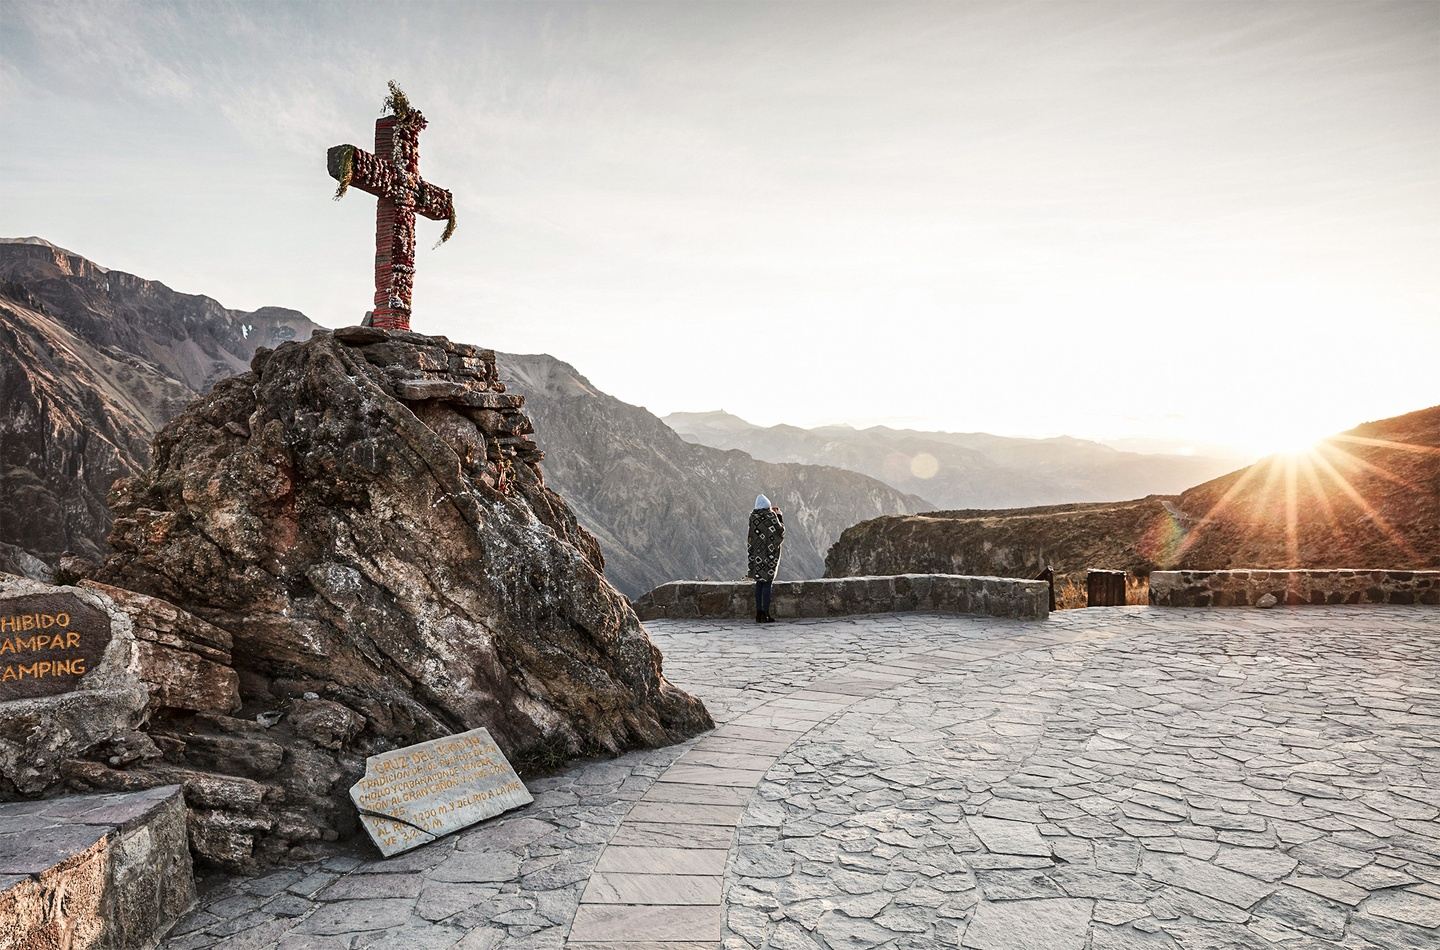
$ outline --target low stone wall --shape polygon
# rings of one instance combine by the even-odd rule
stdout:
[[[881,576],[832,578],[774,583],[770,614],[778,618],[827,617],[857,614],[919,611],[969,613],[1028,619],[1045,619],[1049,612],[1049,586],[1044,582],[1007,578],[933,574],[905,574]],[[754,618],[754,582],[676,581],[661,586],[638,598],[633,605],[642,620],[669,618]]]
[[[196,900],[193,873],[187,842],[185,810],[178,785],[140,792],[77,796],[0,805],[0,950],[71,947],[92,950],[137,950],[151,947]]]
[[[1295,570],[1157,571],[1150,575],[1149,597],[1151,605],[1169,607],[1207,607],[1348,604],[1440,604],[1440,571],[1338,570]]]

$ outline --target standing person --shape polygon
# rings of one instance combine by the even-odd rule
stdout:
[[[749,575],[755,580],[756,622],[763,623],[775,622],[769,613],[772,585],[778,569],[784,535],[784,525],[782,511],[773,505],[763,493],[757,496],[749,521],[748,546]]]

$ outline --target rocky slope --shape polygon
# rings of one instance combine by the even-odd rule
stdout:
[[[501,375],[511,390],[524,394],[538,430],[536,438],[546,453],[546,478],[574,507],[581,521],[596,533],[607,556],[607,576],[631,597],[674,579],[737,580],[745,575],[747,517],[757,493],[763,492],[785,511],[787,531],[779,578],[794,579],[820,576],[825,551],[847,525],[875,516],[911,512],[931,507],[925,499],[905,494],[864,475],[829,466],[763,463],[740,451],[724,451],[687,442],[653,414],[601,392],[571,366],[547,355],[503,355],[500,360]]]
[[[252,371],[221,382],[159,432],[150,468],[115,487],[113,552],[96,579],[106,584],[162,599],[227,633],[240,696],[239,715],[161,722],[167,760],[249,782],[246,812],[205,826],[214,857],[233,865],[276,858],[291,848],[353,826],[353,810],[343,796],[369,754],[483,725],[518,763],[673,742],[712,726],[704,706],[663,679],[660,657],[625,598],[605,580],[599,546],[543,478],[529,420],[497,376],[494,353],[430,337],[353,328],[256,353]],[[71,771],[72,780],[94,787],[131,787],[145,775],[96,761]],[[274,711],[286,717],[269,733],[255,729],[255,717]],[[142,762],[139,773],[175,774]]]
[[[1155,569],[1383,567],[1416,569],[1440,567],[1440,410],[1439,406],[1358,427],[1325,441],[1311,453],[1274,457],[1171,496],[1153,496],[1130,502],[1000,510],[959,510],[870,520],[847,529],[827,554],[826,576],[923,571],[1032,577],[1046,565],[1063,574],[1094,568],[1123,569],[1143,574]]]
[[[134,474],[149,464],[149,438],[187,403],[223,378],[245,371],[255,348],[308,337],[317,327],[297,312],[268,307],[250,313],[228,310],[209,298],[176,293],[164,285],[105,268],[34,237],[0,243],[0,394],[12,410],[1,421],[0,570],[48,578],[62,553],[103,557],[110,523],[105,496],[115,478]],[[818,576],[824,552],[846,526],[867,518],[934,507],[863,476],[831,468],[757,463],[741,454],[688,445],[648,412],[601,394],[566,364],[541,356],[508,358],[501,366],[508,382],[532,397],[531,408],[542,420],[540,439],[549,456],[546,473],[605,547],[609,579],[630,596],[677,578],[737,578],[744,573],[744,524],[754,494],[764,490],[786,508],[791,529],[781,576]]]
[[[718,448],[742,450],[760,460],[837,466],[870,475],[904,492],[916,493],[945,508],[994,508],[1127,499],[1150,493],[1176,492],[1239,466],[1239,459],[1123,452],[1098,443],[1073,438],[1021,439],[978,433],[924,432],[879,426],[858,430],[844,425],[809,429],[790,426],[759,427],[725,412],[670,414],[664,421],[689,441]]]
[[[175,292],[159,283],[105,268],[37,238],[0,241],[0,398],[7,409],[0,420],[0,570],[45,577],[64,551],[95,559],[103,554],[110,521],[104,499],[114,479],[138,472],[148,462],[149,437],[168,419],[217,380],[244,371],[255,348],[309,335],[316,326],[295,311],[267,308],[250,313],[228,310],[209,298]]]

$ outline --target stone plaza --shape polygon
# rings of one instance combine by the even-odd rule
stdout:
[[[322,862],[202,887],[200,908],[178,923],[167,948],[526,948],[636,950],[966,947],[975,950],[1219,950],[1223,948],[1436,948],[1440,936],[1440,617],[1426,607],[1343,606],[1266,610],[1108,608],[1060,612],[1044,622],[913,614],[794,621],[762,628],[732,621],[651,621],[671,681],[703,697],[719,728],[682,745],[586,763],[529,784],[535,804],[383,862],[366,842]]]

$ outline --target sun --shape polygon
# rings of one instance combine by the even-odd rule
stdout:
[[[1315,455],[1321,444],[1334,435],[1335,428],[1323,422],[1314,422],[1301,419],[1279,417],[1274,423],[1255,433],[1249,441],[1257,455],[1297,458]]]
[[[1294,433],[1280,433],[1280,438],[1271,443],[1270,454],[1288,457],[1299,457],[1313,455],[1317,451],[1320,444],[1327,437],[1328,433],[1312,433],[1296,432]]]

